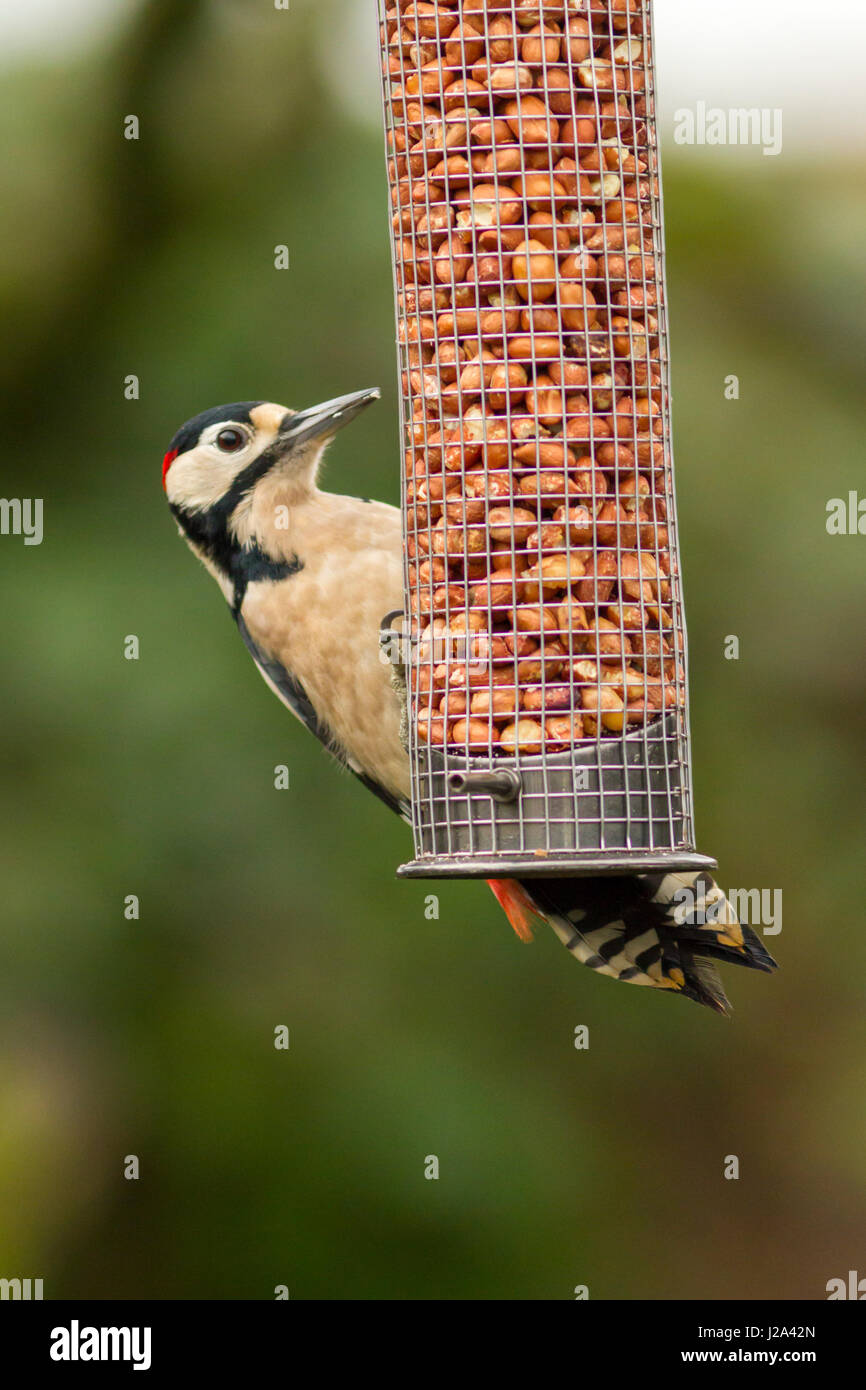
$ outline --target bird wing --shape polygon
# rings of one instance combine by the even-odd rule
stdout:
[[[300,681],[289,673],[282,663],[262,650],[252,637],[242,615],[237,613],[238,628],[246,646],[264,680],[287,708],[293,713],[339,763],[350,771],[373,793],[404,820],[411,823],[411,807],[407,799],[394,795],[366,773],[341,747],[331,731],[319,718],[313,705]]]

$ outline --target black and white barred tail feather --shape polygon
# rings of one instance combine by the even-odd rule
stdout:
[[[725,1015],[731,1011],[714,961],[722,961],[764,971],[774,970],[775,962],[750,928],[741,926],[728,900],[710,875],[691,873],[523,881],[521,888],[537,914],[546,919],[568,950],[585,966],[619,981],[672,991]]]

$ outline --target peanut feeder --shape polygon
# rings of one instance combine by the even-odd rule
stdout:
[[[671,435],[663,228],[649,0],[379,0],[401,392],[408,708],[416,858],[403,875],[547,876],[709,867],[694,845],[687,700],[686,641],[677,547]]]

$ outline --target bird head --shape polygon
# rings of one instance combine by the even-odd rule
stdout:
[[[321,457],[332,436],[380,395],[376,388],[340,397],[299,412],[269,402],[243,402],[217,407],[192,418],[175,434],[163,461],[163,483],[171,510],[189,545],[215,578],[235,611],[239,609],[248,582],[254,577],[294,572],[300,562],[290,550],[296,539],[277,519],[278,512],[301,515],[305,504],[317,496],[316,476]]]
[[[216,407],[191,418],[175,435],[163,460],[163,484],[172,509],[178,516],[207,513],[215,509],[227,519],[265,477],[277,476],[293,485],[298,495],[313,488],[321,456],[334,434],[380,396],[376,388],[336,398],[300,412],[273,403],[248,401]]]

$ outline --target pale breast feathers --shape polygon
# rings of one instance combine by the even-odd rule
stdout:
[[[301,567],[289,577],[276,583],[250,583],[240,612],[250,640],[268,661],[278,663],[300,687],[349,764],[382,784],[389,791],[406,797],[409,790],[408,760],[399,738],[400,710],[387,667],[380,658],[379,627],[384,615],[402,604],[400,519],[396,509],[377,504],[321,494],[307,516],[297,516],[284,544],[297,558]],[[273,685],[273,673],[263,672]]]

